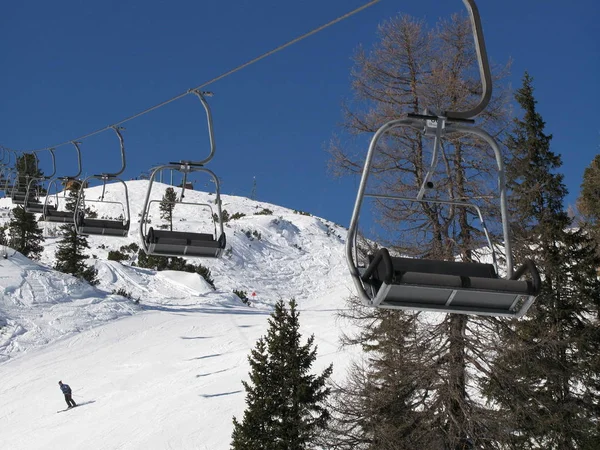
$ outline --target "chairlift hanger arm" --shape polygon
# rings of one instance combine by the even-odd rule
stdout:
[[[202,166],[210,161],[213,157],[216,149],[214,135],[214,131],[212,115],[210,108],[207,101],[206,102],[205,96],[212,96],[212,93],[208,92],[204,92],[199,89],[194,89],[190,91],[195,94],[198,98],[202,104],[206,112],[208,129],[210,145],[210,154],[205,159],[197,161],[191,161],[187,163],[194,166]]]
[[[66,176],[62,178],[66,179],[77,179],[81,174],[82,168],[81,155],[81,151],[79,146],[82,142],[75,141],[70,142],[73,144],[76,150],[77,155],[78,171],[75,175],[71,176]]]
[[[442,114],[450,119],[470,119],[475,117],[481,113],[487,106],[492,96],[492,80],[484,38],[480,16],[479,12],[474,0],[462,0],[468,11],[472,26],[482,86],[482,94],[478,104],[471,109],[466,111],[447,111]]]
[[[33,152],[32,155],[34,156],[35,166],[35,172],[37,173],[39,169],[39,157],[38,157],[36,152]],[[27,163],[27,160],[24,162]]]
[[[51,148],[47,149],[50,154],[52,159],[52,163],[53,169],[51,174],[43,176],[42,178],[48,180],[46,179],[50,179],[55,176],[56,172],[56,162],[54,150],[56,150],[54,148]]]
[[[12,153],[14,161],[15,167],[16,170],[16,164],[17,158],[16,153],[17,153],[16,151],[5,148],[5,149],[8,153],[8,160],[7,165],[10,165],[10,157]]]
[[[114,173],[104,173],[95,175],[95,176],[105,180],[116,178],[124,172],[126,168],[126,161],[124,141],[123,137],[120,130],[124,130],[124,128],[116,125],[110,126],[115,132],[119,140],[122,163],[122,166],[120,170]]]

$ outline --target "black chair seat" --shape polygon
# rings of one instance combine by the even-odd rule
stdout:
[[[74,223],[74,213],[71,211],[59,211],[53,206],[48,206],[44,211],[44,215],[43,220],[48,222],[61,223]]]
[[[226,241],[224,233],[216,240],[212,234],[173,231],[157,230],[150,228],[146,237],[146,241],[149,253],[157,255],[169,256],[208,257],[219,257],[225,247]]]
[[[43,213],[44,207],[44,206],[41,202],[37,202],[29,201],[25,204],[25,208],[28,212],[33,213]]]
[[[386,308],[436,311],[503,316],[518,316],[524,302],[531,303],[540,290],[541,281],[535,265],[530,260],[514,274],[513,279],[498,278],[492,264],[468,263],[446,261],[424,260],[396,257],[391,257],[387,249],[380,249],[374,256],[370,257],[370,264],[361,277],[371,295],[374,305]],[[519,280],[526,272],[530,272],[532,280]]]
[[[113,221],[115,220],[93,219],[85,218],[80,216],[78,220],[77,227],[78,233],[85,235],[102,235],[120,237],[124,237],[128,235],[130,225],[129,221],[124,223],[122,220]]]
[[[22,205],[25,204],[25,199],[26,201],[27,197],[25,194],[16,193],[11,195],[11,199],[13,203]]]

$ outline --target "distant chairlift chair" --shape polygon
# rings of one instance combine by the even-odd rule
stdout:
[[[43,214],[44,205],[40,200],[40,194],[43,189],[39,184],[50,180],[56,174],[56,165],[54,149],[52,148],[48,150],[52,159],[53,170],[51,174],[41,177],[33,177],[29,179],[23,205],[26,212],[30,213],[39,214]],[[38,162],[37,155],[36,156],[36,167]]]
[[[19,172],[18,162],[18,158],[15,153],[15,175],[12,186],[10,189],[10,196],[13,204],[18,205],[24,205],[27,197],[27,190],[29,183],[30,177],[27,175],[21,175]],[[27,155],[29,154],[23,154],[25,168],[27,171],[27,161],[28,163]],[[37,155],[34,153],[32,153],[35,159],[37,169]]]
[[[476,43],[483,88],[483,93],[479,104],[471,110],[462,112],[446,112],[440,115],[409,114],[407,118],[393,120],[386,123],[375,133],[370,144],[365,163],[346,242],[346,257],[350,273],[360,298],[365,305],[382,308],[496,316],[519,317],[525,314],[541,290],[541,279],[533,261],[527,261],[514,272],[510,241],[504,167],[500,150],[492,135],[471,125],[474,117],[484,110],[491,97],[491,77],[481,27],[480,18],[473,0],[463,0],[470,14]],[[364,197],[371,197],[421,203],[443,203],[474,209],[477,213],[490,248],[493,264],[470,262],[424,260],[392,256],[387,249],[382,248],[373,255],[369,255],[367,267],[359,268],[356,247],[360,211]],[[444,135],[457,132],[477,136],[489,144],[494,151],[498,170],[499,197],[506,263],[506,278],[501,278],[498,273],[497,258],[478,205],[461,200],[425,197],[425,193],[433,187],[431,180],[437,164],[440,141]],[[366,187],[378,141],[388,131],[400,127],[412,127],[434,135],[434,145],[431,164],[416,197],[405,197],[366,193]],[[528,273],[531,279],[522,279]]]
[[[84,235],[100,235],[116,237],[127,237],[130,226],[130,207],[127,187],[124,181],[118,177],[126,168],[124,141],[120,129],[116,126],[112,126],[113,129],[116,133],[120,143],[122,162],[121,170],[115,173],[107,173],[89,176],[82,181],[80,188],[75,210],[75,226],[77,234]],[[99,203],[119,205],[123,212],[122,219],[117,220],[111,219],[99,219],[87,217],[86,212],[84,190],[90,179],[97,179],[103,182],[102,194],[100,198]],[[124,202],[104,201],[106,183],[113,180],[121,183],[124,191]],[[94,201],[87,200],[89,203]]]
[[[213,127],[211,112],[203,94],[198,89],[193,92],[200,100],[206,112],[211,150],[209,155],[206,159],[199,161],[182,161],[156,167],[151,174],[148,188],[142,212],[142,216],[140,224],[140,231],[142,238],[142,246],[146,254],[153,255],[183,257],[181,256],[215,258],[221,255],[226,245],[226,236],[223,229],[219,180],[213,172],[203,166],[211,160],[214,155],[215,149]],[[214,218],[214,234],[193,232],[157,230],[151,227],[147,228],[149,218],[150,206],[159,201],[150,199],[153,184],[157,174],[163,170],[175,170],[183,173],[182,191],[178,201],[173,203],[197,206],[210,211],[211,219],[214,215],[211,205],[184,201],[185,186],[188,175],[193,172],[204,172],[211,176],[216,188],[216,196],[215,200],[219,225],[219,233]]]
[[[2,157],[0,160],[0,191],[2,191],[6,194],[9,190],[8,186],[10,181],[10,174],[12,170],[10,166],[10,151],[0,146],[0,150],[2,150]]]
[[[48,190],[43,207],[41,220],[46,222],[59,223],[74,224],[75,218],[75,211],[61,210],[58,192],[59,188],[58,183],[61,182],[63,193],[63,198],[66,197],[68,191],[71,186],[79,191],[81,187],[81,180],[78,180],[82,170],[81,159],[81,152],[79,146],[80,142],[72,141],[77,153],[78,171],[74,176],[66,176],[55,178],[49,181],[48,186]],[[51,194],[54,187],[55,194]],[[54,199],[54,204],[50,202]]]
[[[39,200],[40,194],[40,188],[39,183],[46,181],[49,177],[33,177],[29,175],[20,175],[18,166],[16,169],[16,174],[13,186],[11,190],[11,199],[14,204],[23,206],[26,211],[31,213],[42,212],[37,210],[36,206],[42,205]],[[39,159],[36,152],[32,152],[30,155],[34,156],[35,164],[35,171],[37,172],[39,165]],[[53,169],[53,175],[55,171],[55,158],[53,149],[48,149],[52,157]],[[27,167],[27,154],[22,155],[25,159],[24,163]],[[15,157],[18,164],[18,159]]]
[[[0,191],[3,191],[5,195],[10,195],[11,189],[11,180],[13,179],[14,175],[12,168],[8,167],[9,166],[5,166],[0,169]]]

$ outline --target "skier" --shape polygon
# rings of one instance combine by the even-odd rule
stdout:
[[[63,384],[62,381],[59,381],[59,386],[65,397],[65,401],[67,402],[68,408],[69,409],[78,405],[75,402],[72,398],[72,393],[71,389],[68,384]]]

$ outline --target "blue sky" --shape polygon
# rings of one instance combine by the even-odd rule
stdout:
[[[116,122],[204,82],[367,2],[363,0],[306,0],[299,2],[272,0],[187,1],[170,0],[85,2],[60,0],[4,3],[0,21],[1,66],[0,79],[0,144],[17,149],[38,149],[61,143]],[[356,193],[357,179],[335,179],[328,173],[326,146],[341,122],[341,102],[352,97],[349,75],[355,50],[360,43],[367,47],[375,43],[377,24],[402,12],[431,22],[465,10],[461,1],[382,2],[293,46],[208,87],[215,95],[209,100],[214,116],[217,153],[209,167],[222,179],[222,193],[249,196],[256,177],[256,199],[304,210],[348,226]],[[542,0],[478,1],[491,61],[501,63],[513,58],[511,84],[517,89],[525,69],[533,75],[539,109],[553,138],[552,149],[563,156],[565,180],[570,192],[567,203],[575,202],[584,169],[600,150],[600,128],[595,117],[599,101],[598,78],[600,59],[600,8],[591,0],[570,3]],[[200,103],[191,95],[124,125],[128,164],[124,179],[133,178],[157,163],[183,159],[198,159],[208,151],[205,121]],[[120,165],[117,137],[110,130],[82,142],[84,174],[116,170]],[[75,152],[67,145],[57,150],[59,172],[73,172]],[[49,168],[42,155],[43,169]]]

